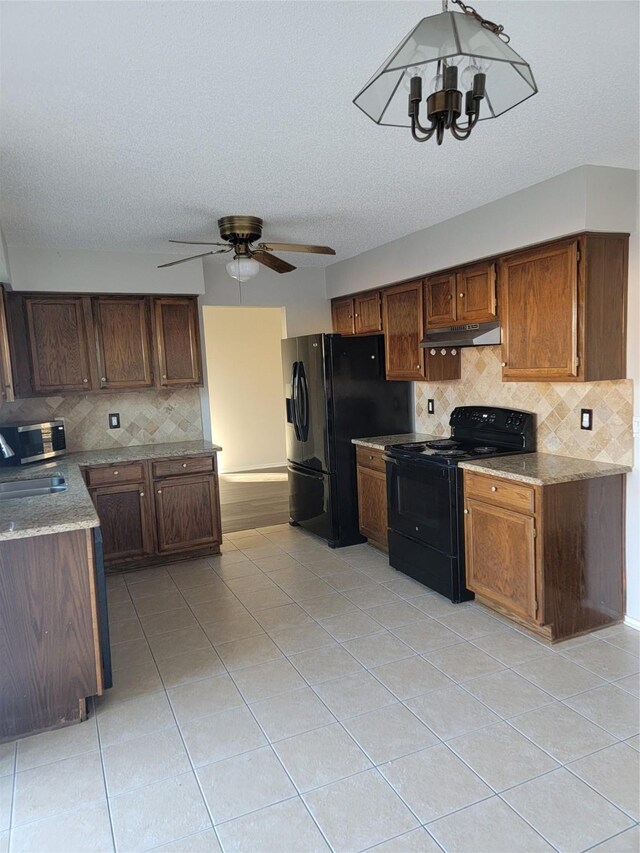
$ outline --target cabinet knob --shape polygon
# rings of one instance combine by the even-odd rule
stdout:
[[[373,460],[374,456],[373,455],[369,455],[369,459],[372,460]]]
[[[113,471],[114,476],[117,476],[119,473],[118,469]]]
[[[145,496],[144,492],[140,492],[139,495],[140,493],[140,497],[144,497]]]
[[[355,313],[355,314],[356,319],[359,315],[358,313]]]
[[[467,515],[469,514],[469,510],[468,509],[464,509],[464,514]]]
[[[162,492],[162,489],[158,489],[157,492],[159,494],[163,493]]]
[[[416,369],[419,369],[417,370],[421,369],[421,365],[419,364],[417,364],[416,367]]]
[[[464,293],[460,293],[459,296],[460,298],[464,298],[465,294]]]
[[[101,382],[105,383],[107,381],[106,377],[102,376],[104,377],[101,377]]]
[[[507,366],[507,363],[506,362],[502,362],[501,365],[503,368]]]
[[[85,384],[89,383],[87,378],[83,378],[82,382]]]
[[[491,491],[493,492],[497,492],[497,486],[491,486]]]
[[[164,379],[168,378],[167,377],[166,374],[163,374],[162,377]]]
[[[183,468],[186,468],[187,467],[187,463],[185,462],[183,462],[182,465]]]
[[[440,352],[442,356],[446,355],[446,351],[447,352],[445,348],[442,348]]]

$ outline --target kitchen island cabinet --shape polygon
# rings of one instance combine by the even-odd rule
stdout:
[[[481,463],[461,463],[464,473],[464,503],[466,570],[466,584],[479,601],[551,641],[566,639],[622,620],[624,613],[624,475],[629,468],[541,454],[526,454],[521,456],[498,458]]]
[[[0,742],[86,719],[86,697],[103,694],[103,686],[95,569],[91,530],[80,529],[45,535],[0,541],[0,729]]]

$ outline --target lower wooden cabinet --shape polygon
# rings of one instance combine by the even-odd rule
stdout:
[[[358,446],[356,449],[359,529],[361,534],[367,537],[370,543],[388,552],[388,529],[386,479],[386,467],[382,457],[383,451],[371,448]]]
[[[157,547],[159,555],[187,551],[207,546],[220,545],[221,537],[219,515],[219,505],[217,481],[211,474],[198,476],[180,476],[154,481],[157,531]]]
[[[105,566],[111,569],[135,568],[185,557],[219,553],[222,540],[219,495],[215,455],[141,461],[89,467],[84,475],[102,527]]]
[[[479,601],[551,641],[566,639],[621,620],[624,614],[624,474],[538,486],[471,471],[464,471],[464,496],[466,583]]]

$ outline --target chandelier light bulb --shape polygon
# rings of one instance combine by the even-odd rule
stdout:
[[[429,93],[433,93],[442,89],[443,87],[443,76],[441,73],[437,73],[431,80],[429,84]]]
[[[240,282],[244,282],[256,276],[260,270],[260,266],[258,262],[252,258],[248,258],[240,257],[233,260],[226,264],[226,269],[230,277]]]

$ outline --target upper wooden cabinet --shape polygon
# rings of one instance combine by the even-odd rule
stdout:
[[[151,364],[149,316],[147,299],[143,297],[113,297],[103,296],[93,300],[98,360],[99,385],[103,388],[147,388],[153,386],[153,378]]]
[[[351,297],[336,299],[332,300],[332,326],[334,332],[345,335],[364,334],[376,334],[382,331],[381,295],[379,291],[371,291]]]
[[[423,313],[423,281],[420,280],[398,285],[387,289],[383,293],[383,319],[385,334],[385,359],[387,379],[406,380],[424,380],[424,351],[419,345],[424,336]]]
[[[460,351],[449,348],[425,349],[420,346],[424,333],[424,293],[422,279],[389,288],[383,291],[383,322],[385,333],[385,358],[387,379],[441,381],[460,379]]]
[[[628,255],[628,235],[588,234],[528,249],[502,258],[499,265],[500,312],[502,321],[503,379],[529,381],[592,381],[624,378],[626,354],[626,302]]]
[[[355,311],[353,298],[350,297],[346,298],[332,300],[332,328],[335,333],[346,335],[351,335],[355,334],[355,319],[354,317]]]
[[[154,297],[153,302],[158,384],[163,387],[190,384],[201,384],[201,360],[197,306],[197,299],[193,297]]]
[[[78,391],[91,390],[94,386],[90,364],[89,346],[91,319],[87,299],[80,296],[30,296],[25,299],[27,333],[31,359],[31,379],[34,392],[50,394],[61,390]]]
[[[5,304],[4,295],[4,289],[0,284],[0,399],[5,402],[9,402],[14,400],[14,393],[12,373],[12,362],[9,343],[9,339]]]
[[[496,299],[496,274],[494,262],[483,262],[454,271],[428,277],[425,282],[426,323],[429,328],[445,327],[458,324],[491,322],[497,318]]]
[[[108,296],[9,293],[7,302],[10,344],[16,395],[20,397],[65,392],[112,390],[140,390],[146,388],[202,384],[197,297]],[[0,333],[0,361],[2,352]]]

